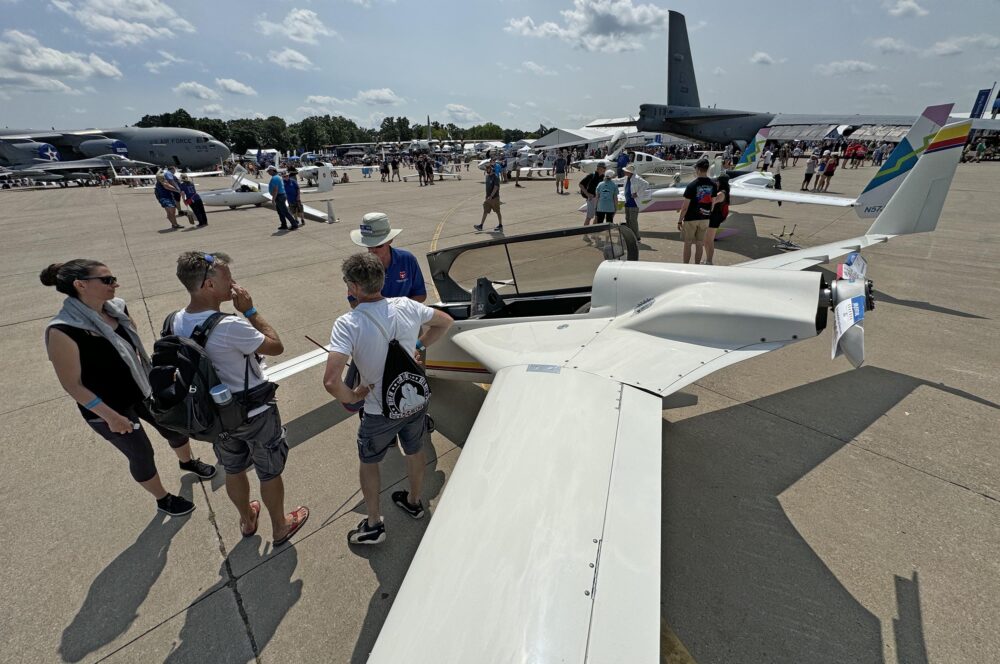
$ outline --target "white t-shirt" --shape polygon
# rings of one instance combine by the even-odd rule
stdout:
[[[435,313],[433,309],[408,298],[399,297],[382,299],[376,302],[361,303],[353,310],[336,319],[332,330],[330,342],[332,351],[353,357],[362,378],[362,384],[375,386],[365,398],[364,412],[382,415],[381,393],[382,389],[382,378],[389,341],[368,317],[362,312],[366,312],[379,323],[390,337],[398,340],[403,349],[411,352],[415,349],[421,325],[430,321]]]
[[[263,373],[254,353],[265,340],[265,336],[244,319],[235,315],[230,315],[220,320],[208,337],[205,347],[205,351],[212,363],[219,377],[229,388],[233,394],[243,391],[246,366],[246,357],[249,356],[249,389],[264,382]],[[173,320],[173,333],[179,336],[190,337],[196,327],[210,317],[215,311],[205,311],[191,314],[184,310],[180,310]],[[251,411],[248,415],[254,415],[267,409],[267,405]]]

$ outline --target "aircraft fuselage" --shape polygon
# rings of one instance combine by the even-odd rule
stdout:
[[[641,104],[637,126],[638,131],[664,133],[682,136],[699,142],[724,144],[735,141],[744,143],[752,140],[759,129],[769,124],[774,118],[775,114],[723,109],[702,108],[656,104]]]

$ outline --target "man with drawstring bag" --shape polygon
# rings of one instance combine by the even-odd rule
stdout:
[[[422,518],[425,511],[421,498],[425,462],[422,450],[430,392],[423,369],[415,359],[419,351],[441,338],[454,322],[450,316],[406,297],[386,298],[382,294],[385,278],[384,264],[372,253],[351,255],[342,265],[342,274],[349,293],[358,303],[354,309],[338,318],[332,329],[324,385],[328,392],[344,404],[364,400],[365,415],[359,426],[357,441],[360,464],[359,476],[368,516],[347,536],[350,544],[378,544],[385,540],[386,533],[379,506],[380,482],[379,463],[398,437],[406,462],[409,490],[392,493],[392,502],[414,519]],[[352,389],[345,384],[342,377],[348,361],[352,356],[361,378],[360,384]]]

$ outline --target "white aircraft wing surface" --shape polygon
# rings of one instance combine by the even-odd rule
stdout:
[[[524,365],[506,368],[497,375],[374,648],[368,663],[424,662],[464,664],[472,662],[655,662],[659,658],[661,397],[585,372],[548,365]]]
[[[735,185],[731,186],[730,195],[731,199],[739,198],[746,199],[823,205],[827,206],[848,207],[854,206],[857,199],[836,196],[779,190],[761,187],[748,187]]]

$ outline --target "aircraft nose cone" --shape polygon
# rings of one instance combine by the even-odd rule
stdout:
[[[213,140],[209,142],[211,144],[213,153],[220,159],[224,159],[229,157],[230,153],[229,149],[226,145],[221,142],[217,140]]]

